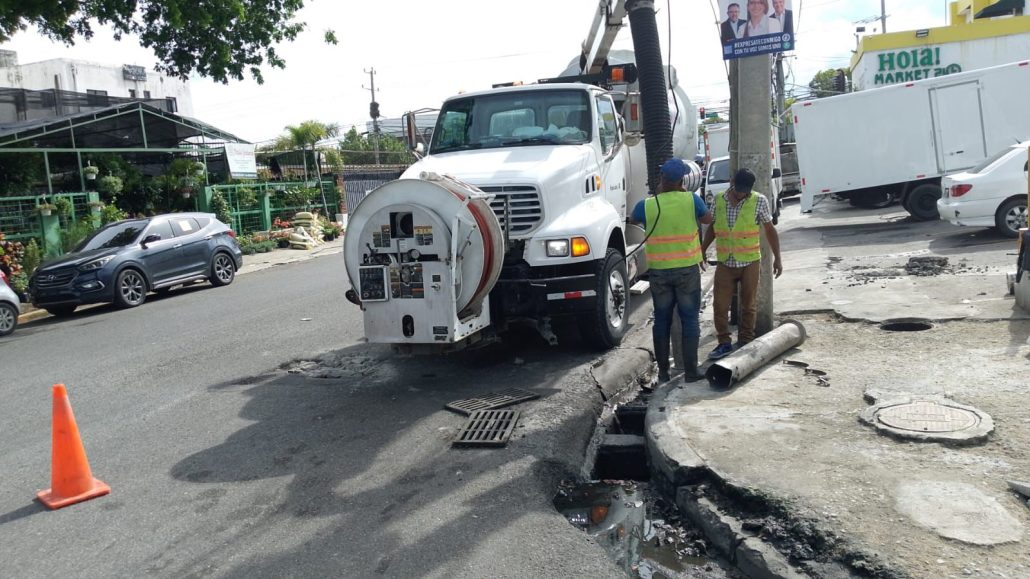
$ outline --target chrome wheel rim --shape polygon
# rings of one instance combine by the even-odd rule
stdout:
[[[1018,232],[1022,228],[1027,226],[1028,210],[1026,206],[1015,206],[1006,215],[1006,224],[1009,229],[1014,232]]]
[[[142,302],[145,292],[145,285],[141,276],[133,272],[131,272],[123,276],[120,288],[120,292],[125,302],[131,305],[136,305]]]
[[[0,333],[10,332],[14,325],[17,315],[9,307],[0,307]]]
[[[230,259],[224,255],[220,255],[216,258],[214,266],[216,276],[222,283],[227,283],[232,280],[234,273],[233,266]]]
[[[607,315],[610,326],[614,328],[618,328],[622,326],[626,308],[626,298],[625,281],[621,273],[617,270],[611,272],[608,281]]]

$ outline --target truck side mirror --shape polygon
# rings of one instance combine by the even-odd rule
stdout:
[[[420,155],[424,155],[425,150],[425,146],[422,142],[418,142],[415,146],[414,150],[415,150],[416,153]]]
[[[781,169],[779,168],[774,168],[772,173],[772,177],[773,179],[780,178],[782,174]]]

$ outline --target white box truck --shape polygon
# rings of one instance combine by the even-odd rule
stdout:
[[[1025,61],[794,104],[792,108],[802,189],[801,211],[810,212],[819,197],[829,195],[844,197],[859,206],[878,206],[900,199],[906,210],[918,220],[938,219],[937,201],[941,196],[940,182],[943,175],[968,169],[1002,148],[1030,138],[1030,61]]]

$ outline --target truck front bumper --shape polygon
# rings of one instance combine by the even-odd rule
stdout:
[[[597,292],[597,277],[592,274],[575,275],[543,278],[500,279],[490,299],[498,299],[501,307],[505,313],[517,315],[560,315],[591,311],[596,308]]]

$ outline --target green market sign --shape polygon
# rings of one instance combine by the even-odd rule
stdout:
[[[915,81],[962,72],[962,66],[956,63],[945,65],[941,63],[940,47],[934,47],[881,53],[877,55],[879,60],[879,68],[874,77],[874,85],[883,85]]]

